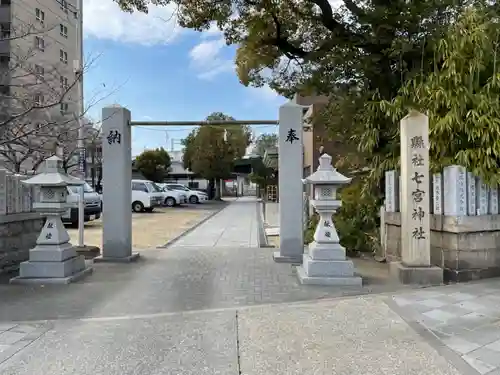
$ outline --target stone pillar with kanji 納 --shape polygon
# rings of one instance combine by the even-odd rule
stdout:
[[[125,263],[137,260],[139,256],[139,252],[134,252],[132,248],[132,213],[131,209],[132,199],[131,186],[132,172],[130,167],[131,151],[131,114],[129,110],[118,105],[102,108],[102,150],[103,164],[102,168],[103,176],[103,207],[102,256],[95,258],[95,262],[121,262]]]
[[[401,244],[401,262],[391,263],[391,274],[404,284],[434,285],[443,283],[443,269],[431,265],[430,250],[430,193],[429,146],[429,136],[428,117],[424,114],[412,110],[401,122],[400,127],[401,143],[401,235],[402,239]]]

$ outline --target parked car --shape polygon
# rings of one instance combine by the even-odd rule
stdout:
[[[95,192],[89,184],[85,182],[83,186],[84,190],[84,221],[86,222],[96,220],[100,218],[102,213],[102,205],[101,196]],[[74,225],[78,224],[78,205],[80,194],[79,190],[82,185],[70,184],[67,187],[67,203],[71,206],[62,216],[62,222],[68,222]],[[75,181],[79,181],[76,178]]]
[[[156,184],[151,181],[147,180],[132,180],[131,184],[132,192],[132,210],[135,212],[151,212],[157,207],[161,207],[164,201],[164,194],[161,190]]]
[[[184,185],[180,184],[177,184],[167,183],[166,186],[167,187],[174,190],[180,191],[187,195],[188,201],[192,204],[196,204],[207,201],[209,196],[205,193],[200,191],[190,189]]]
[[[170,207],[186,203],[188,203],[188,199],[186,194],[185,193],[185,192],[169,188],[166,184],[159,184],[157,185],[161,188],[165,195],[164,198],[164,205]]]

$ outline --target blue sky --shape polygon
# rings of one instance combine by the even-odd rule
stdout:
[[[121,12],[112,0],[84,0],[84,27],[85,33],[84,46],[87,63],[87,72],[85,78],[85,98],[90,118],[99,119],[102,106],[117,103],[130,109],[134,120],[181,121],[203,120],[211,111],[223,112],[240,120],[262,120],[277,119],[279,105],[285,102],[284,98],[278,96],[268,88],[247,88],[240,84],[234,69],[235,46],[227,47],[220,33],[214,29],[201,33],[181,29],[172,17],[172,9],[151,7],[148,15],[136,13],[131,15]],[[170,149],[174,139],[175,150],[180,148],[179,141],[187,135],[189,128],[169,127],[143,127],[133,129],[133,153],[137,154],[146,148],[163,147]],[[255,135],[277,131],[276,126],[254,126]]]

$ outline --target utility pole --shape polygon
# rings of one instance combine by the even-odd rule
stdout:
[[[76,81],[77,79],[76,86],[78,93],[78,107],[75,112],[75,116],[78,124],[78,135],[77,146],[79,151],[78,155],[79,159],[79,174],[81,179],[85,182],[86,173],[85,169],[86,165],[86,157],[84,137],[85,137],[83,118],[84,109],[83,90],[83,0],[77,0],[77,8],[75,12],[76,42],[78,56],[78,60],[74,60],[74,70]],[[78,208],[78,230],[79,234],[78,247],[84,247],[84,188],[82,184],[80,190]]]

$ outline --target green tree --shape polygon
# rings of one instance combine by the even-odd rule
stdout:
[[[171,160],[169,155],[167,151],[163,148],[157,148],[153,150],[146,150],[136,157],[134,165],[141,174],[147,179],[156,182],[162,182],[167,175],[171,164]]]
[[[500,165],[500,142],[498,141],[500,132],[500,76],[498,67],[499,51],[500,24],[498,18],[491,16],[486,8],[477,7],[466,10],[440,42],[437,49],[434,70],[425,76],[415,78],[402,87],[398,96],[391,101],[381,101],[374,110],[381,110],[389,116],[395,127],[410,110],[418,110],[429,115],[431,168],[438,169],[451,164],[462,165],[494,186],[500,184],[500,176],[498,172]],[[381,164],[376,171],[379,176],[386,169],[398,167],[399,154],[397,150],[390,159],[392,165]],[[373,142],[370,136],[366,136],[365,143]]]
[[[387,159],[398,148],[397,129],[383,111],[375,109],[371,104],[380,100],[391,100],[405,82],[418,74],[424,75],[433,70],[435,47],[449,25],[454,23],[465,4],[472,7],[471,1],[459,0],[415,0],[410,2],[403,0],[386,1],[382,0],[342,0],[334,8],[329,0],[198,0],[116,0],[125,11],[147,11],[147,4],[176,5],[181,26],[200,31],[207,30],[213,23],[222,31],[228,44],[237,46],[236,71],[241,82],[245,85],[261,86],[267,83],[278,92],[289,97],[296,92],[333,95],[336,102],[329,110],[340,107],[347,112],[335,117],[336,122],[327,123],[333,134],[342,133],[355,144],[362,145],[363,154],[369,163],[378,163]]]
[[[216,190],[215,199],[220,199],[221,195],[221,180],[230,177],[234,161],[239,158],[245,155],[246,149],[250,143],[251,137],[250,129],[246,126],[238,125],[220,125],[214,126],[208,125],[204,125],[193,131],[183,142],[184,148],[184,166],[188,168],[193,172],[210,181],[210,185],[215,184]],[[207,117],[205,121],[222,121],[235,120],[232,117],[219,112],[214,112]]]

